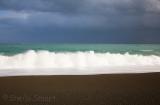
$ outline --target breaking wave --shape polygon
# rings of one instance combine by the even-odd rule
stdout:
[[[75,69],[88,68],[115,67],[119,66],[123,67],[138,66],[143,66],[147,67],[152,66],[160,66],[160,57],[155,55],[150,55],[146,56],[142,55],[134,55],[127,53],[123,54],[103,53],[95,53],[94,51],[84,52],[59,52],[39,51],[29,50],[29,51],[15,55],[12,56],[0,55],[0,69],[45,69],[63,69],[70,68]]]

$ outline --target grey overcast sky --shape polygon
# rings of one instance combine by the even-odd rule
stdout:
[[[0,43],[20,43],[24,42],[29,43],[35,42],[44,43],[50,42],[48,43],[160,43],[160,0],[0,0]]]

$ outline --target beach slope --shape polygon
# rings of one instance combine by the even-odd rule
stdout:
[[[49,76],[29,76],[9,77],[0,77],[0,104],[3,105],[159,105],[160,103],[160,73],[146,73],[144,74],[118,74],[96,75],[83,75]]]

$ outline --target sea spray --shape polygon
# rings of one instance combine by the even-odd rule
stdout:
[[[44,51],[46,50],[38,51],[30,50],[26,52],[18,54],[12,56],[0,55],[0,69],[45,69],[63,69],[70,68],[74,69],[87,68],[97,68],[104,67],[102,68],[108,67],[123,66],[121,67],[139,66],[143,66],[147,67],[152,66],[160,66],[160,57],[155,55],[147,55],[149,56],[144,55],[132,54],[127,53],[123,54],[117,53],[97,53],[93,51],[82,52],[78,51],[80,52],[54,52]]]

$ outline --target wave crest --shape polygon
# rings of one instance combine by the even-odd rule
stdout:
[[[106,67],[125,66],[125,67],[134,66],[160,66],[160,57],[155,55],[146,56],[142,55],[132,55],[128,53],[122,54],[102,53],[95,53],[94,51],[84,52],[68,52],[64,53],[60,52],[58,53],[46,51],[38,51],[30,50],[26,52],[12,56],[10,56],[0,55],[0,69],[41,69],[68,68],[87,68]]]

